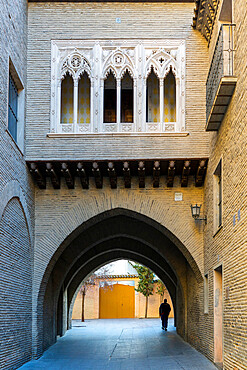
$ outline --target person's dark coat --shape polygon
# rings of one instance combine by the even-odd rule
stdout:
[[[164,315],[168,317],[169,313],[170,313],[171,309],[170,305],[167,303],[163,303],[160,305],[159,312],[160,316]]]

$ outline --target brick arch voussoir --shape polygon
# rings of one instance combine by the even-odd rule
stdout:
[[[15,180],[8,182],[3,189],[0,194],[0,223],[6,207],[13,198],[17,198],[22,209],[22,210],[25,220],[27,227],[29,238],[30,244],[33,245],[33,241],[32,224],[30,213],[28,209],[27,203],[26,201],[24,192],[18,181]]]
[[[98,224],[102,221],[120,215],[124,215],[133,219],[134,220],[139,220],[139,221],[149,225],[157,230],[167,238],[181,251],[188,263],[191,267],[194,273],[197,280],[200,281],[202,280],[202,276],[198,266],[194,259],[188,250],[178,238],[173,234],[167,228],[156,221],[147,216],[131,210],[118,207],[98,214],[92,217],[77,227],[77,229],[64,240],[59,248],[56,249],[56,251],[48,264],[41,283],[38,296],[38,305],[42,304],[45,291],[49,278],[55,264],[64,250],[75,238],[88,229],[93,225]]]
[[[66,222],[62,219],[56,220],[59,224],[59,229],[61,232],[57,233],[55,238],[50,235],[46,234],[38,244],[37,249],[42,248],[52,242],[56,246],[52,248],[54,252],[47,257],[47,264],[46,264],[40,285],[39,294],[43,292],[42,286],[46,285],[50,274],[56,262],[62,253],[75,238],[94,224],[118,215],[126,215],[131,218],[136,219],[150,225],[159,231],[171,241],[182,253],[191,267],[198,281],[202,281],[202,274],[197,263],[189,251],[185,244],[180,241],[179,238],[157,220],[147,215],[135,210],[127,208],[116,207],[105,210],[99,213],[94,212],[90,218],[90,214],[87,214],[86,219],[81,224],[78,220],[76,225],[74,225],[69,222]],[[73,215],[78,215],[75,209],[73,207],[73,212],[71,211]],[[52,225],[53,234],[54,232],[55,234],[56,226]],[[152,208],[154,208],[154,204],[152,202]],[[105,208],[104,205],[100,208]],[[92,209],[95,207],[89,207]],[[76,218],[80,220],[80,217]]]

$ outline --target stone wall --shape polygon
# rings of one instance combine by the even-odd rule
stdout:
[[[247,192],[247,167],[246,163],[247,153],[246,139],[247,135],[247,120],[246,116],[247,106],[247,92],[246,88],[247,82],[246,57],[247,49],[246,38],[247,20],[246,3],[239,0],[233,2],[234,6],[233,12],[234,16],[233,21],[236,25],[235,30],[235,55],[234,60],[237,83],[232,99],[218,133],[215,133],[211,144],[211,150],[205,185],[205,201],[208,223],[205,232],[204,270],[209,276],[209,313],[204,315],[205,324],[204,328],[207,345],[206,354],[214,361],[214,288],[214,270],[217,266],[222,265],[223,275],[223,341],[224,369],[246,369],[247,365],[246,352],[247,334],[247,295],[246,242]],[[216,233],[214,226],[214,210],[213,199],[214,195],[213,180],[213,174],[221,158],[222,162],[223,202],[223,221],[222,226]],[[209,49],[212,56],[220,24],[216,23]],[[219,5],[220,10],[222,0]]]

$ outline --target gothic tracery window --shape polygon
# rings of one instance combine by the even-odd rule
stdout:
[[[73,39],[67,47],[67,40],[57,40],[52,45],[51,98],[51,133],[64,133],[68,134],[87,133],[96,133],[167,132],[174,132],[185,131],[185,41],[176,40],[171,43],[161,40],[152,47],[149,40],[144,40],[142,43],[120,40],[109,43],[102,41],[96,43],[92,40],[85,40],[79,42]]]
[[[133,121],[133,80],[128,71],[127,69],[121,81],[121,122],[132,123]]]
[[[61,123],[65,124],[68,123],[72,124],[73,122],[73,80],[71,76],[67,74],[66,74],[65,78],[62,80],[61,87]]]
[[[176,120],[176,85],[175,78],[171,70],[166,77],[164,81],[164,122],[175,122]]]
[[[156,75],[152,68],[152,70],[147,79],[146,109],[146,114],[147,116],[146,121],[149,122],[159,122],[160,120],[160,106],[159,85],[159,81]]]
[[[90,80],[87,73],[85,72],[80,76],[78,86],[78,123],[81,124],[86,123],[90,124]]]
[[[116,113],[117,95],[116,84],[116,80],[112,72],[110,72],[104,82],[104,122],[107,123],[115,123],[116,121]]]

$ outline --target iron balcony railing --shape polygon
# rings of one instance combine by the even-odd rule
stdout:
[[[212,109],[216,94],[221,81],[222,77],[230,76],[234,76],[234,48],[233,44],[234,24],[222,24],[217,41],[206,84],[206,117],[208,122],[209,115]]]

